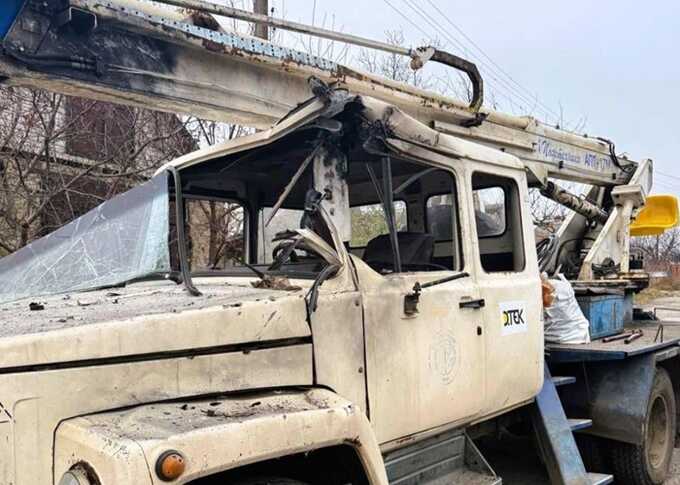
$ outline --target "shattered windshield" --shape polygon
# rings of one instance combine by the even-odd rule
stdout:
[[[22,298],[86,290],[118,285],[131,280],[157,273],[170,272],[168,172],[155,177],[146,183],[108,201],[56,231],[28,245],[15,253],[0,260],[0,304]]]

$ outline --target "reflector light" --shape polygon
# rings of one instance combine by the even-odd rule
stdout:
[[[172,450],[163,453],[158,459],[156,465],[156,472],[159,478],[164,481],[173,481],[180,477],[186,471],[186,463],[184,457],[179,452]]]

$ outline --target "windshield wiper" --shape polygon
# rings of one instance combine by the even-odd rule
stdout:
[[[265,280],[267,277],[266,273],[258,269],[254,266],[246,262],[242,258],[238,261],[244,266],[252,271],[256,276],[262,280]]]
[[[318,302],[319,290],[322,284],[337,273],[340,268],[338,265],[328,264],[318,275],[309,291],[305,297],[307,309],[308,319],[311,325],[311,315],[316,311]]]

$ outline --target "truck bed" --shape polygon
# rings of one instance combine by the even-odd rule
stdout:
[[[656,310],[657,320],[635,321],[625,327],[624,332],[628,332],[632,330],[642,330],[643,336],[626,345],[623,339],[605,343],[602,338],[595,340],[588,344],[573,345],[569,344],[546,344],[547,361],[552,363],[583,362],[619,360],[670,348],[680,348],[680,307],[677,312],[665,307],[660,307]],[[648,308],[647,311],[654,311],[654,308]]]

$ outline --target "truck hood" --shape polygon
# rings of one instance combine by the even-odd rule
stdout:
[[[253,349],[277,347],[311,342],[311,332],[308,324],[303,289],[291,287],[282,290],[254,288],[248,278],[207,279],[201,283],[202,297],[190,297],[182,286],[166,281],[133,284],[121,289],[96,291],[43,298],[39,302],[22,300],[0,306],[2,321],[0,328],[0,372],[4,373],[47,366],[73,365],[85,361],[102,363],[202,355]],[[305,286],[309,282],[294,282]]]

